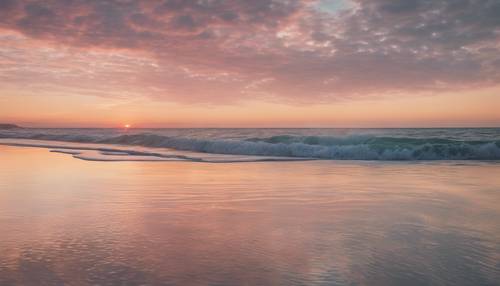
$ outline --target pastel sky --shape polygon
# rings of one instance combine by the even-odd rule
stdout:
[[[130,0],[0,0],[0,121],[30,126],[79,127],[116,127],[127,123],[137,127],[426,127],[449,126],[500,126],[500,0],[249,0],[245,1],[197,0],[134,1]]]

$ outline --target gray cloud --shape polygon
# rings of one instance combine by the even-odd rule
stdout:
[[[51,44],[88,49],[124,49],[147,54],[163,68],[152,70],[139,69],[138,73],[131,76],[139,93],[141,84],[149,86],[156,92],[143,91],[153,97],[193,101],[216,102],[258,97],[281,98],[292,102],[323,101],[396,92],[440,91],[497,84],[500,80],[500,1],[486,0],[352,0],[351,9],[334,12],[320,9],[313,4],[318,1],[266,0],[247,1],[195,0],[141,1],[25,1],[0,1],[1,29],[18,31],[31,38],[46,41]],[[123,79],[124,86],[130,85],[130,80]],[[179,71],[172,76],[172,70]]]

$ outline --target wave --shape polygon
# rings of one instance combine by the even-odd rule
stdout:
[[[0,133],[0,138],[34,139],[84,143],[113,144],[175,149],[179,150],[221,154],[263,156],[293,157],[322,159],[347,160],[500,160],[500,140],[460,140],[440,138],[428,138],[394,137],[370,135],[332,136],[303,136],[285,135],[259,138],[235,139],[205,139],[167,136],[150,133],[128,134],[120,135],[86,134],[55,134],[24,132]]]

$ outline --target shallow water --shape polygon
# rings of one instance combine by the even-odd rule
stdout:
[[[96,162],[77,160],[66,154],[50,153],[48,149],[0,146],[0,285],[323,285],[498,285],[500,278],[500,163],[471,161],[400,162],[311,161],[291,162],[254,162],[219,164],[195,162]]]

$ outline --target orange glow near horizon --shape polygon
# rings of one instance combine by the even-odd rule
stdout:
[[[451,93],[418,97],[405,96],[334,102],[329,104],[289,105],[285,104],[260,102],[245,102],[228,105],[210,106],[163,102],[157,102],[144,97],[131,103],[116,99],[106,99],[89,96],[59,96],[31,97],[29,101],[20,96],[7,96],[0,93],[0,122],[6,122],[28,127],[102,127],[145,128],[149,127],[158,128],[221,127],[235,128],[268,127],[336,127],[340,128],[387,127],[500,127],[500,115],[497,108],[500,104],[500,88],[490,88],[471,92]],[[169,110],[168,116],[164,111]],[[133,123],[120,123],[128,121]]]

